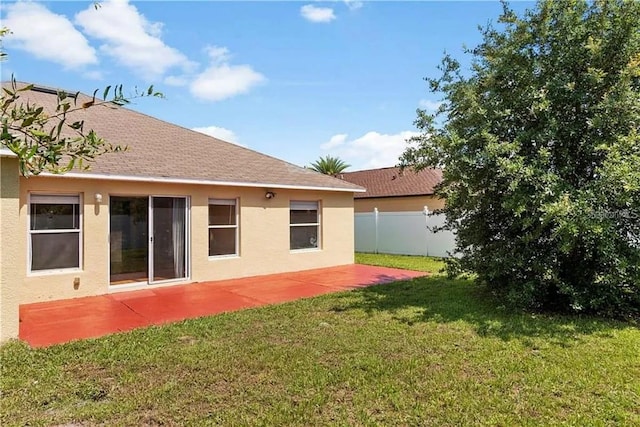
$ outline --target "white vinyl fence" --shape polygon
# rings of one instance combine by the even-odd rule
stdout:
[[[355,251],[360,252],[431,256],[440,257],[449,257],[448,252],[455,249],[455,237],[452,232],[446,231],[433,232],[431,227],[444,225],[444,214],[431,214],[426,207],[423,212],[378,212],[376,208],[372,213],[355,213]]]

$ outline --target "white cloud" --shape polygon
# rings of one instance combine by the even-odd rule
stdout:
[[[8,27],[13,33],[6,36],[7,44],[28,52],[38,58],[57,63],[67,69],[81,67],[99,62],[95,50],[84,37],[65,16],[56,14],[40,4],[29,2],[18,2],[6,6],[6,15],[2,21],[2,26]]]
[[[309,4],[302,6],[300,10],[301,16],[309,21],[317,23],[326,23],[330,22],[336,18],[336,17],[332,8],[322,7],[317,7]]]
[[[165,85],[183,87],[188,86],[191,93],[198,98],[214,101],[225,99],[245,92],[267,79],[249,65],[231,65],[231,55],[228,48],[213,45],[205,48],[210,61],[202,66],[190,60],[179,50],[169,46],[162,40],[163,22],[151,22],[128,0],[103,0],[97,10],[93,4],[75,15],[74,22],[83,32],[75,28],[73,23],[64,16],[55,14],[40,4],[26,1],[8,5],[2,23],[14,32],[5,38],[8,45],[27,51],[37,57],[58,63],[68,69],[98,64],[98,53],[109,55],[117,63],[123,65],[147,80],[163,80]],[[100,81],[104,76],[101,70],[82,69],[82,77]],[[96,52],[85,36],[99,40],[101,44]]]
[[[83,73],[83,77],[90,80],[103,80],[104,78],[103,72],[99,70],[93,70]]]
[[[211,59],[211,63],[225,63],[229,61],[231,56],[228,48],[212,45],[205,48],[206,53],[208,54]]]
[[[327,142],[321,145],[321,148],[325,150],[331,149],[331,155],[337,156],[352,165],[353,170],[385,167],[394,166],[398,164],[401,155],[407,146],[406,140],[411,137],[419,135],[419,133],[411,131],[404,131],[394,134],[383,134],[373,131],[371,131],[360,137],[349,141],[346,134],[339,134],[335,135]]]
[[[348,136],[347,134],[337,134],[333,136],[332,136],[328,142],[321,144],[320,148],[324,150],[328,150],[339,146],[343,144],[346,140]]]
[[[344,0],[344,2],[349,9],[352,10],[356,10],[362,8],[363,4],[363,1],[357,0]]]
[[[226,99],[236,95],[248,92],[250,89],[266,80],[264,76],[248,65],[232,65],[228,63],[230,57],[229,50],[224,47],[211,46],[206,48],[206,51],[210,57],[211,62],[208,68],[198,75],[195,78],[190,85],[190,91],[192,95],[198,98],[211,101],[218,101]]]
[[[188,78],[185,76],[168,76],[163,80],[164,84],[171,86],[186,86],[188,83]]]
[[[419,106],[429,112],[434,112],[444,103],[439,101],[434,101],[426,99],[423,99],[419,101]]]
[[[192,69],[194,65],[180,52],[176,49],[166,45],[161,38],[163,23],[151,23],[140,13],[136,7],[128,3],[128,0],[105,0],[97,10],[93,4],[75,16],[75,22],[82,27],[84,33],[100,40],[104,43],[99,49],[112,57],[119,63],[140,74],[145,78],[152,79],[158,78],[174,67],[180,67],[184,70]]]
[[[213,65],[197,76],[190,86],[190,91],[193,96],[206,100],[213,101],[218,101],[226,99],[236,95],[248,92],[251,88],[265,80],[264,76],[257,72],[247,65],[235,65],[224,64],[220,65]]]
[[[243,146],[247,146],[239,143],[237,135],[231,130],[222,127],[212,126],[207,127],[200,127],[192,128],[192,130],[220,139],[224,141],[232,143]]]

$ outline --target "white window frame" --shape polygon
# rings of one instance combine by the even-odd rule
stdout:
[[[293,209],[294,205],[301,207],[305,206],[310,207],[314,204],[317,214],[317,220],[315,223],[311,223],[291,224],[291,220],[289,220],[289,230],[291,236],[291,229],[295,227],[316,226],[317,230],[317,243],[315,247],[308,248],[294,249],[291,248],[291,243],[289,238],[290,252],[300,252],[319,251],[322,249],[321,228],[321,202],[318,200],[309,201],[299,200],[290,200],[289,213],[292,210],[303,210],[301,209]]]
[[[28,275],[39,275],[58,274],[82,271],[83,261],[83,199],[81,193],[68,194],[30,193],[28,198],[27,221],[28,242],[27,267]],[[64,233],[78,233],[78,267],[36,270],[32,270],[32,235],[39,234],[51,234],[53,233],[57,234]],[[78,204],[79,215],[78,228],[73,229],[39,230],[32,230],[31,208],[33,203],[38,203],[63,204]]]
[[[235,229],[235,253],[231,254],[209,255],[209,259],[232,258],[240,256],[239,239],[239,207],[240,203],[238,198],[232,199],[213,198],[209,198],[207,208],[212,205],[235,206],[235,225],[213,225],[209,224],[208,210],[207,213],[207,221],[208,225],[207,234],[207,239],[209,242],[209,230],[214,229]],[[208,243],[207,252],[211,251]]]

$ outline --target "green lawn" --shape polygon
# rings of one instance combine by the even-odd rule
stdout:
[[[429,272],[433,274],[438,274],[445,267],[442,258],[415,256],[392,255],[384,254],[356,253],[355,258],[356,263],[413,270]]]
[[[640,332],[635,325],[589,318],[534,315],[508,312],[467,281],[436,276],[200,319],[33,351],[19,342],[2,346],[0,425],[182,425],[205,424],[242,425],[423,425],[446,426],[469,425],[640,425]],[[421,268],[421,258],[358,255],[358,261]],[[432,269],[433,259],[423,262]]]

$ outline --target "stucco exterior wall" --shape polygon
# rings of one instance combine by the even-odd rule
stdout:
[[[265,199],[266,188],[221,187],[215,186],[132,182],[46,177],[20,179],[19,226],[13,231],[18,251],[24,255],[18,263],[20,272],[20,303],[27,303],[102,294],[132,288],[109,286],[109,196],[189,196],[191,205],[190,222],[190,245],[191,261],[190,276],[185,282],[198,282],[317,268],[354,263],[354,223],[353,194],[349,192],[286,190],[275,189],[276,198]],[[28,198],[30,193],[59,194],[80,194],[83,207],[83,262],[80,271],[65,273],[28,273],[27,257],[28,245]],[[239,256],[231,258],[209,258],[208,253],[208,198],[239,198]],[[291,200],[321,201],[321,249],[295,252],[289,250],[289,204]],[[104,196],[101,203],[94,202],[96,192]],[[75,278],[79,279],[79,285],[74,285]],[[160,284],[141,287],[164,286]]]
[[[377,207],[379,212],[399,212],[422,211],[425,205],[432,211],[439,209],[444,208],[444,200],[433,196],[410,196],[406,197],[365,198],[359,199],[355,199],[354,204],[355,212],[358,213],[372,212]]]
[[[18,162],[16,158],[0,157],[0,342],[18,337],[19,319],[19,311],[22,271],[20,267],[24,262],[24,255],[23,246],[17,239],[16,227],[19,221],[19,193]]]

